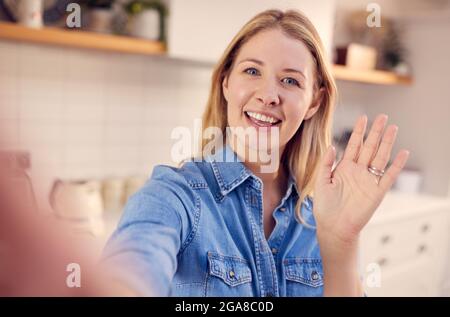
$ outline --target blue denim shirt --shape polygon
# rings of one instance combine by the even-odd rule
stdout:
[[[302,225],[295,219],[294,208],[299,196],[294,179],[290,177],[286,194],[273,214],[276,224],[268,240],[265,237],[263,227],[263,192],[261,180],[250,172],[238,159],[234,152],[227,146],[202,162],[187,161],[181,168],[162,166],[155,167],[152,175],[143,188],[131,197],[127,203],[118,227],[109,240],[104,250],[103,262],[117,268],[116,277],[123,277],[141,295],[178,296],[321,296],[323,292],[323,269],[315,229]],[[312,201],[307,198],[302,206],[302,215],[307,223],[315,225],[312,210]]]

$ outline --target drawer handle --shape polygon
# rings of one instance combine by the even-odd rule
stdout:
[[[423,226],[422,224],[421,231],[423,233],[424,233],[428,232],[430,228],[429,224],[424,224]]]
[[[385,266],[386,265],[388,261],[387,258],[383,257],[381,258],[376,262],[381,266]]]
[[[423,253],[427,251],[427,246],[422,244],[422,246],[421,244],[418,248],[418,253]]]
[[[386,244],[391,241],[391,237],[388,235],[384,235],[383,237],[382,235],[381,242],[382,244]]]

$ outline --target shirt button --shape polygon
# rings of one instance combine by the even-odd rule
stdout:
[[[319,276],[317,272],[315,271],[313,271],[311,275],[313,281],[314,280],[315,281],[319,279]]]
[[[281,207],[280,210],[281,211],[283,212],[287,210],[286,209],[285,207]]]
[[[230,278],[234,278],[235,276],[235,272],[231,270],[229,273],[229,276]]]
[[[272,248],[271,251],[274,255],[275,254],[279,251],[275,248]]]

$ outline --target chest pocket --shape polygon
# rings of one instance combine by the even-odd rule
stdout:
[[[236,256],[227,256],[212,252],[208,252],[208,274],[209,272],[207,290],[207,296],[252,296],[252,289],[251,285],[252,279],[252,275],[251,270],[246,260]]]
[[[299,258],[287,258],[284,262],[285,275],[286,281],[286,296],[323,296],[323,271],[321,259]]]

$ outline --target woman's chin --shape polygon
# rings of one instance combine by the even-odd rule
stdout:
[[[240,157],[245,158],[246,161],[260,161],[262,157],[272,156],[280,151],[280,146],[275,146],[269,143],[261,142],[260,144],[259,140],[251,141],[247,140],[237,139],[237,141],[233,147],[234,150],[238,153]],[[254,159],[256,155],[257,159]]]

